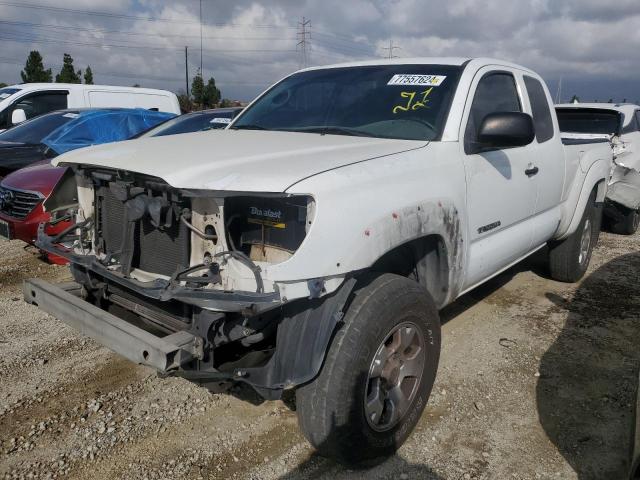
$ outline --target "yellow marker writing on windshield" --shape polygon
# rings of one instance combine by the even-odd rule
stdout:
[[[401,92],[400,95],[403,98],[408,98],[408,102],[404,105],[397,105],[393,107],[392,111],[395,115],[400,111],[416,110],[420,108],[427,108],[427,104],[429,100],[428,97],[433,89],[432,87],[424,91],[420,92],[422,96],[420,100],[414,102],[416,92]]]

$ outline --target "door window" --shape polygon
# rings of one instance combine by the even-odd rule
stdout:
[[[27,119],[29,119],[41,114],[56,110],[67,108],[67,91],[52,91],[48,92],[39,92],[25,96],[20,99],[14,104],[13,109],[24,109]]]
[[[515,80],[512,74],[503,72],[498,72],[485,75],[478,83],[470,111],[467,126],[465,132],[465,153],[471,153],[471,144],[477,141],[478,130],[483,119],[490,113],[505,112],[521,112],[522,110],[516,86]]]
[[[524,82],[528,93],[532,111],[533,120],[535,128],[537,143],[544,143],[553,137],[554,133],[554,128],[548,101],[542,84],[535,78],[528,76],[524,76]]]

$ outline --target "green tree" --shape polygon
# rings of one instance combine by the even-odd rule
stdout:
[[[74,72],[73,59],[70,54],[64,53],[63,60],[63,65],[60,73],[56,75],[56,83],[81,83],[81,77],[82,73],[81,70],[75,71]]]
[[[204,88],[204,105],[208,107],[213,107],[220,102],[221,94],[220,90],[216,87],[215,80],[212,76],[208,81],[206,86]]]
[[[9,85],[3,82],[0,82],[0,88],[3,88],[8,86]]]
[[[182,92],[177,93],[177,97],[179,102],[181,113],[187,113],[192,111],[193,109],[193,104],[190,98],[183,90]]]
[[[84,74],[84,83],[87,84],[93,84],[93,74],[90,66],[87,66],[87,67]]]
[[[580,100],[578,96],[574,94],[571,99],[570,102],[571,103],[579,103],[580,101]]]
[[[31,51],[26,61],[25,68],[20,73],[23,83],[52,82],[52,74],[51,69],[44,70],[42,55],[36,50]]]
[[[202,76],[198,73],[193,79],[191,89],[191,93],[193,100],[193,102],[201,108],[203,107],[205,100],[204,91],[205,93],[205,88]]]

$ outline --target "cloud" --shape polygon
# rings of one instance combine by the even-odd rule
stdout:
[[[401,56],[491,56],[518,62],[539,71],[553,87],[562,76],[563,84],[583,89],[585,95],[595,97],[640,96],[635,86],[640,53],[640,2],[636,0],[618,0],[614,3],[597,0],[451,0],[444,2],[417,0],[291,0],[269,1],[237,0],[233,2],[205,0],[203,4],[203,64],[205,76],[215,76],[225,96],[248,99],[300,65],[297,26],[303,16],[311,20],[310,57],[312,64],[323,64],[384,56],[390,40],[400,48],[394,53]],[[177,90],[185,88],[184,46],[189,46],[189,75],[194,76],[200,64],[200,33],[198,1],[116,0],[98,5],[93,0],[38,0],[45,8],[22,8],[0,4],[0,40],[4,45],[0,57],[0,81],[15,82],[30,49],[40,49],[47,65],[58,71],[64,51],[73,55],[77,69],[92,65],[96,81],[113,84],[133,84]],[[105,15],[85,15],[81,11],[102,11]]]

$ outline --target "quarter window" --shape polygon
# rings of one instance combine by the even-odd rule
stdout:
[[[541,143],[545,142],[552,138],[554,134],[554,128],[548,101],[542,84],[536,79],[528,76],[524,76],[524,82],[528,93],[531,106],[537,141]]]
[[[470,153],[472,149],[470,148],[472,143],[477,142],[478,130],[482,121],[488,114],[500,112],[521,112],[522,110],[514,78],[511,74],[502,72],[486,74],[478,83],[469,115],[467,126],[465,132],[465,152]]]

